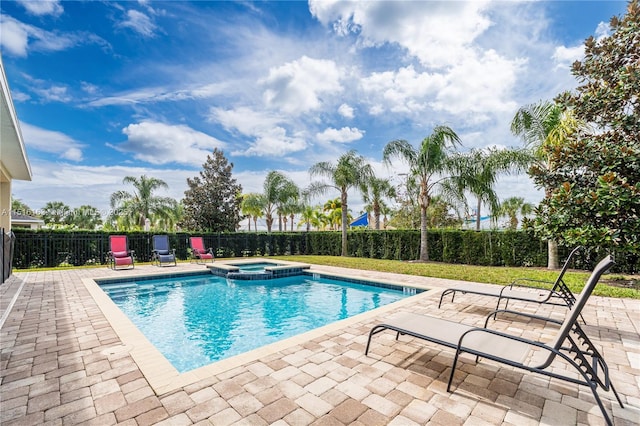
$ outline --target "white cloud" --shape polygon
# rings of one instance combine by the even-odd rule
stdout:
[[[34,149],[43,152],[56,154],[59,158],[78,162],[83,160],[82,148],[86,146],[78,142],[63,133],[44,129],[27,123],[21,122],[21,127],[22,133],[27,149]]]
[[[2,37],[0,37],[0,43],[7,52],[14,56],[25,57],[28,55],[28,50],[32,50],[44,52],[60,51],[84,44],[97,44],[107,48],[109,45],[105,40],[91,33],[81,32],[62,33],[43,30],[34,26],[23,23],[7,15],[2,14],[0,17],[0,25],[2,29]]]
[[[234,109],[210,108],[210,121],[217,122],[221,124],[225,129],[233,131],[238,131],[244,135],[249,136],[254,136],[260,133],[268,130],[276,126],[283,121],[283,118],[265,111],[256,111],[247,107],[241,107]]]
[[[245,150],[237,150],[231,153],[238,156],[267,156],[282,157],[286,155],[304,150],[307,146],[305,139],[300,136],[288,136],[286,130],[281,127],[276,127],[259,133],[249,148]]]
[[[275,68],[271,68],[268,76],[259,82],[265,87],[263,98],[266,104],[293,115],[307,112],[318,109],[322,106],[321,96],[325,94],[329,95],[341,92],[343,89],[340,83],[341,72],[335,62],[331,60],[314,59],[304,56],[299,59]]]
[[[346,118],[350,119],[354,118],[354,108],[345,103],[341,104],[338,110],[338,113],[342,116]]]
[[[51,162],[34,159],[31,162],[33,173],[32,181],[15,181],[12,187],[12,193],[33,209],[41,209],[48,201],[61,201],[73,208],[83,205],[91,205],[99,209],[104,219],[110,212],[110,195],[119,190],[132,191],[133,187],[123,183],[123,177],[128,176],[139,177],[143,175],[154,177],[164,180],[168,185],[169,189],[160,189],[156,195],[171,197],[178,200],[182,199],[187,188],[186,179],[197,176],[200,169],[187,170],[179,169],[162,169],[134,166],[109,165],[95,166],[81,165],[63,162]]]
[[[147,15],[141,12],[134,10],[128,10],[126,14],[126,18],[122,21],[117,24],[118,27],[129,28],[142,35],[145,37],[150,37],[154,36],[154,32],[157,27]]]
[[[557,64],[557,66],[569,69],[572,63],[577,60],[581,60],[584,56],[584,44],[579,46],[571,47],[560,46],[556,48],[553,54],[553,59]]]
[[[488,1],[457,2],[429,2],[425,1],[407,2],[348,2],[320,0],[310,0],[310,12],[324,25],[332,25],[338,34],[345,35],[349,33],[356,34],[363,46],[374,46],[392,42],[404,48],[413,56],[419,59],[423,65],[435,68],[444,68],[464,60],[470,45],[493,24],[484,13]]]
[[[360,139],[364,136],[364,132],[357,128],[344,127],[340,129],[330,128],[325,129],[323,132],[317,134],[316,137],[319,141],[327,143],[331,142],[346,143],[352,142]]]
[[[227,83],[214,83],[210,84],[197,84],[192,87],[182,88],[156,87],[145,87],[95,99],[87,103],[88,106],[95,107],[127,105],[150,103],[169,102],[183,100],[194,99],[193,100],[210,98],[224,93],[227,87]]]
[[[58,16],[62,14],[64,10],[59,0],[40,0],[36,1],[30,0],[19,0],[19,2],[29,13],[40,16],[45,15],[49,15]]]
[[[205,161],[207,155],[211,154],[214,148],[222,148],[226,145],[222,141],[184,125],[171,125],[159,122],[148,121],[129,125],[121,130],[128,137],[128,141],[114,145],[109,145],[121,152],[133,153],[136,159],[155,164],[177,163],[181,164],[202,165]]]

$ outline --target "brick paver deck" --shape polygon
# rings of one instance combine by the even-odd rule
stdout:
[[[454,379],[454,394],[445,390],[453,354],[452,350],[403,336],[396,342],[390,331],[374,336],[371,355],[364,356],[367,333],[391,311],[405,310],[425,313],[480,326],[496,302],[490,298],[468,295],[456,296],[456,303],[445,303],[441,309],[437,308],[438,291],[422,294],[410,302],[341,326],[315,337],[249,360],[244,358],[236,365],[165,392],[156,392],[130,353],[132,347],[123,342],[83,283],[81,279],[157,273],[158,267],[138,266],[132,271],[111,271],[106,268],[17,273],[0,287],[2,324],[0,332],[0,425],[188,425],[192,424],[233,425],[458,425],[605,424],[590,389],[485,361],[476,365],[470,357],[464,358]],[[616,425],[640,424],[640,303],[635,300],[592,297],[585,308],[586,332],[600,348],[611,369],[612,380],[626,406],[621,410],[611,392],[600,392],[604,402]],[[312,270],[440,288],[451,284],[445,280],[316,266]],[[500,320],[491,323],[495,328],[537,339],[548,339],[555,329],[539,321],[529,322]],[[540,315],[562,317],[564,308],[514,302],[513,306]],[[202,265],[183,264],[164,272],[202,269]]]

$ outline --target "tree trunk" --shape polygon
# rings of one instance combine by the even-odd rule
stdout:
[[[342,239],[341,256],[347,256],[347,214],[348,210],[347,201],[347,195],[346,190],[343,190],[341,195],[342,209]]]
[[[273,218],[269,213],[266,217],[267,232],[270,233],[271,233],[272,226],[273,222]]]
[[[421,235],[420,248],[420,261],[428,261],[429,259],[428,247],[427,232],[427,208],[424,204],[421,208],[421,230],[420,237]]]
[[[558,252],[558,246],[557,241],[553,240],[548,240],[548,264],[547,269],[559,269]]]
[[[480,231],[481,213],[481,200],[479,196],[478,199],[476,214],[476,231]]]
[[[374,206],[374,229],[379,230],[380,228],[380,207],[375,205]]]
[[[254,231],[257,232],[257,216],[254,216],[253,221],[254,219]]]

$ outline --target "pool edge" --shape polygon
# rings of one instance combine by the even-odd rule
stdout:
[[[416,302],[417,298],[431,298],[436,293],[440,293],[439,289],[430,287],[413,285],[409,286],[421,289],[425,291],[378,308],[287,338],[235,356],[212,363],[184,373],[180,373],[117,306],[105,292],[101,289],[96,281],[103,281],[99,278],[83,278],[82,282],[125,347],[129,353],[151,387],[157,395],[162,395],[176,390],[208,377],[215,376],[267,356],[327,334],[331,332],[398,308],[410,303]],[[401,287],[408,286],[390,281],[361,278],[365,280],[383,282]],[[336,274],[346,278],[359,279],[355,276]],[[318,270],[319,275],[324,273]]]

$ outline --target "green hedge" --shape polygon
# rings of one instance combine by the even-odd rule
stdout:
[[[547,266],[547,244],[529,233],[520,231],[429,230],[428,236],[430,260],[439,262],[493,266]],[[106,264],[110,233],[93,231],[40,230],[14,229],[15,236],[14,267],[20,269],[66,265]],[[341,233],[333,231],[324,232],[292,232],[278,233],[254,232],[202,234],[206,247],[213,247],[216,257],[242,257],[288,255],[320,255],[339,256],[341,248]],[[348,233],[348,255],[355,257],[400,260],[413,260],[419,258],[420,234],[418,230],[355,230]],[[128,232],[130,249],[135,251],[136,262],[147,262],[151,260],[152,232]],[[178,259],[189,259],[189,233],[169,234],[170,246],[175,249]],[[638,269],[638,256],[622,253],[614,253],[616,260],[615,271],[634,274]],[[606,251],[594,249],[588,251],[577,259],[575,266],[581,269],[591,269]],[[561,246],[559,256],[562,263],[569,251]]]

